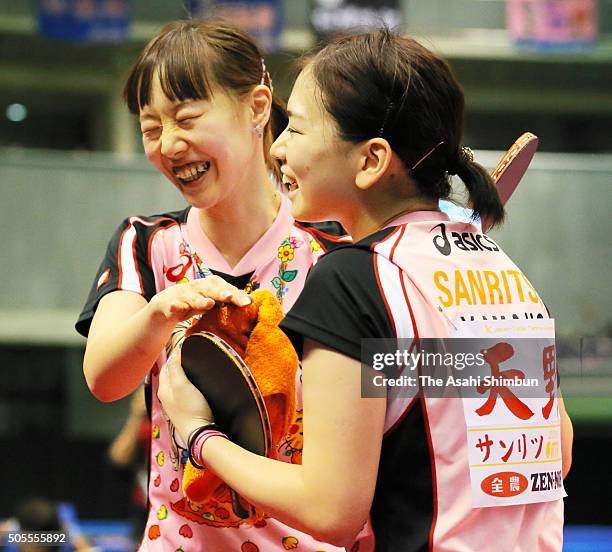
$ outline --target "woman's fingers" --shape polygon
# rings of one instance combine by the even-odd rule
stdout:
[[[164,370],[166,374],[168,383],[175,386],[179,383],[183,383],[188,382],[181,365],[181,356],[180,351],[175,351],[168,359],[164,367]],[[182,381],[179,375],[182,374]]]
[[[185,290],[185,292],[182,296],[175,299],[170,303],[169,309],[171,314],[176,315],[180,315],[185,318],[189,318],[195,315],[209,310],[213,308],[216,302],[213,298],[203,296],[190,290]]]
[[[230,284],[218,276],[213,275],[206,278],[196,280],[191,283],[197,288],[199,293],[216,301],[223,302],[231,302],[239,306],[244,306],[250,304],[252,300],[248,294],[242,290]]]
[[[248,294],[217,276],[211,276],[204,279],[199,279],[176,287],[183,288],[176,291],[178,296],[171,306],[171,312],[176,313],[190,313],[190,315],[201,313],[211,309],[218,302],[231,302],[239,306],[244,306],[250,304],[252,300]]]
[[[173,423],[181,435],[185,439],[193,428],[208,423],[214,419],[209,406],[202,394],[187,378],[181,365],[180,354],[174,352],[160,371],[159,379],[158,398],[162,404],[162,408]]]
[[[151,307],[169,319],[173,319],[177,322],[188,319],[196,315],[201,314],[213,308],[216,303],[232,303],[238,306],[245,306],[251,303],[252,299],[248,294],[217,276],[208,276],[210,277],[195,280],[171,287],[157,294],[151,301]]]

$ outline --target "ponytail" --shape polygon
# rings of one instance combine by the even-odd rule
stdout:
[[[473,160],[473,156],[470,149],[462,147],[458,150],[457,159],[454,167],[448,172],[459,176],[463,182],[469,194],[469,203],[475,214],[479,215],[482,220],[486,220],[490,223],[490,227],[497,226],[503,222],[505,214],[504,207],[499,196],[494,180],[486,169],[481,165]]]

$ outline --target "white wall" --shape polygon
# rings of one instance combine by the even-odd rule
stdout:
[[[77,340],[71,326],[85,299],[110,236],[121,220],[131,214],[150,214],[181,208],[184,202],[177,191],[142,158],[124,162],[107,154],[0,150],[1,227],[0,264],[0,340],[20,341],[26,332],[34,342]],[[504,227],[492,234],[537,287],[555,317],[560,331],[579,335],[598,333],[607,325],[612,325],[612,217],[612,156],[537,154],[529,171],[508,205],[508,218]],[[492,167],[502,155],[498,152],[477,152],[476,157]]]

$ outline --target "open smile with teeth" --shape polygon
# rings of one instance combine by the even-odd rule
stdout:
[[[180,181],[184,183],[188,183],[196,180],[208,171],[211,165],[209,161],[202,163],[192,163],[178,167],[174,167],[172,170],[175,175]]]

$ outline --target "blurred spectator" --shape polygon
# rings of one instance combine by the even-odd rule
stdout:
[[[81,552],[93,552],[99,550],[90,544],[79,528],[76,513],[73,507],[67,504],[57,504],[45,498],[33,497],[22,500],[17,506],[14,517],[0,524],[0,531],[14,533],[22,536],[26,533],[34,532],[43,533],[66,533],[66,543],[55,549],[64,552],[76,551]],[[46,552],[51,545],[47,543],[11,543],[5,542],[3,550],[10,552]]]
[[[124,425],[109,447],[109,458],[114,466],[121,469],[130,469],[133,478],[131,523],[132,527],[132,538],[137,541],[141,539],[146,522],[147,510],[147,492],[148,472],[147,461],[150,430],[150,422],[146,407],[144,389],[141,385],[133,394],[128,417]]]

